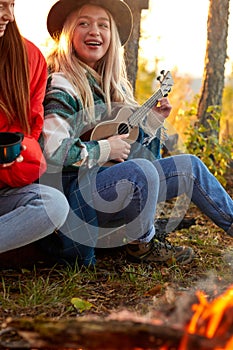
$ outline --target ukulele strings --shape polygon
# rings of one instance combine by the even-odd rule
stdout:
[[[153,105],[157,102],[159,98],[163,97],[163,95],[161,92],[161,90],[159,90],[153,95],[140,107],[128,118],[129,124],[130,127],[132,128],[138,125],[139,121],[144,114],[150,110]],[[121,130],[121,134],[125,134],[129,132],[129,129],[127,125],[124,125]]]

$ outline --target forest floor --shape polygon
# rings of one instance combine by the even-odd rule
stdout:
[[[198,210],[192,203],[185,217],[187,220],[195,219],[194,225],[174,231],[169,236],[169,240],[174,244],[191,246],[195,252],[195,259],[189,265],[179,265],[172,261],[166,265],[151,264],[147,265],[140,265],[127,262],[124,248],[101,250],[97,252],[98,263],[94,270],[55,266],[53,267],[35,266],[31,268],[11,269],[1,269],[0,274],[0,319],[2,326],[9,318],[14,319],[27,317],[60,320],[82,317],[90,317],[105,318],[112,314],[120,313],[126,310],[140,316],[151,314],[159,310],[170,312],[185,293],[193,294],[198,290],[202,290],[211,298],[221,293],[233,284],[233,240],[229,237]],[[233,198],[233,175],[231,170],[227,177],[227,191]]]

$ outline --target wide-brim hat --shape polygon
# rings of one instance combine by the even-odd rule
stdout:
[[[88,4],[98,5],[108,10],[112,15],[114,19],[117,26],[122,46],[126,43],[130,36],[132,29],[133,22],[133,18],[131,10],[125,2],[121,0],[59,0],[53,5],[48,14],[47,21],[47,27],[48,31],[53,38],[58,38],[62,30],[67,17],[75,10],[79,7]]]

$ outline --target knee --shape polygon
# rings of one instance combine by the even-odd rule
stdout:
[[[158,180],[158,174],[157,170],[151,161],[150,161],[146,159],[135,159],[131,161],[134,162],[136,166],[135,167],[134,171],[139,174],[139,176],[145,175],[144,176],[148,179]]]
[[[191,154],[190,156],[189,154],[192,164],[197,164],[197,165],[201,163],[202,163],[202,162],[198,156],[194,155]]]
[[[68,215],[69,211],[69,204],[64,194],[58,190],[54,188],[47,186],[45,186],[41,185],[41,197],[43,201],[43,204],[48,215],[52,223],[54,223],[54,224],[56,228],[60,228],[64,223]]]
[[[194,155],[190,155],[190,157],[193,169],[197,169],[195,170],[199,169],[199,170],[203,169],[207,170],[207,167],[206,166],[200,158]]]
[[[150,186],[155,186],[159,184],[159,176],[157,170],[151,161],[144,159],[135,159],[131,161],[135,164],[134,165],[133,170],[137,177],[144,180],[148,185],[150,189]]]
[[[165,158],[165,161],[167,158],[168,162],[171,158],[177,171],[189,173],[193,173],[193,171],[201,168],[204,164],[196,155],[188,154],[184,154],[180,155],[176,155],[172,157]]]

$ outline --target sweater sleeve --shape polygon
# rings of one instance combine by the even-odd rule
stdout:
[[[44,118],[44,114],[43,103],[45,92],[47,80],[47,67],[45,59],[40,50],[31,42],[25,39],[26,49],[27,47],[29,65],[30,83],[30,114],[31,134],[37,141],[42,130]]]
[[[105,156],[107,159],[107,153],[98,141],[83,141],[81,135],[84,125],[84,120],[85,116],[80,104],[79,100],[65,78],[60,76],[59,81],[51,81],[58,78],[56,75],[49,78],[47,90],[44,102],[45,117],[45,121],[42,134],[40,141],[47,159],[51,164],[65,167],[72,166],[82,166],[84,165],[90,168],[98,164]]]
[[[4,168],[0,166],[0,188],[9,186],[10,187],[21,187],[29,184],[37,180],[46,170],[46,162],[42,152],[39,144],[37,140],[32,137],[24,137],[23,143],[26,147],[26,150],[22,151],[21,153],[24,159],[22,162],[15,162],[10,166]]]
[[[44,98],[47,80],[47,68],[45,60],[39,49],[32,43],[26,39],[24,39],[28,55],[30,83],[30,111],[29,120],[31,127],[31,135],[24,137],[23,143],[26,147],[26,150],[21,152],[24,159],[22,162],[15,162],[10,166],[4,168],[0,167],[0,188],[8,186],[13,187],[19,187],[27,185],[38,179],[46,170],[46,163],[39,144],[38,139],[41,133],[44,119],[43,112],[43,100]],[[21,131],[17,123],[16,123],[7,131]]]
[[[151,139],[152,139],[157,136],[156,135],[158,129],[163,126],[165,119],[165,118],[158,113],[153,110],[149,110],[151,111],[145,116],[140,124],[140,125],[145,132],[146,133],[148,134]]]

